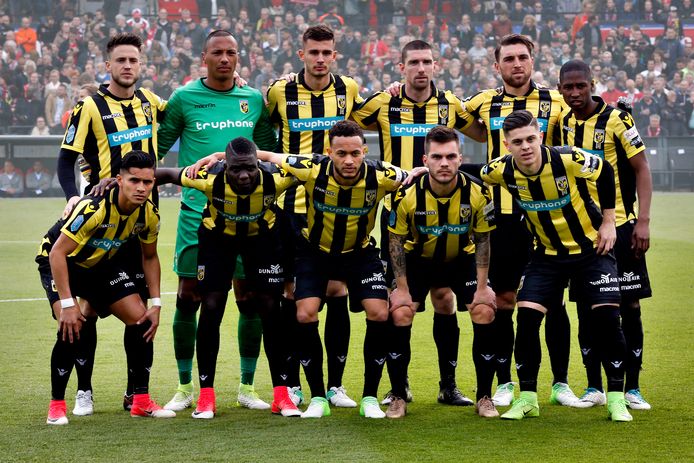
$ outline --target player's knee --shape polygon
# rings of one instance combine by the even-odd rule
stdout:
[[[446,288],[441,288],[437,289],[431,289],[431,298],[434,309],[436,313],[444,314],[449,315],[455,313],[455,295],[450,289]]]
[[[312,323],[318,321],[318,316],[317,311],[310,311],[298,309],[296,315],[298,323]]]
[[[195,313],[198,309],[200,305],[200,300],[197,296],[193,298],[182,297],[179,292],[176,299],[176,309],[182,312],[187,313]]]
[[[504,291],[496,294],[496,298],[497,306],[500,309],[505,310],[509,309],[513,310],[513,309],[516,304],[516,294],[512,291]]]
[[[404,307],[393,310],[391,314],[392,319],[395,326],[408,326],[412,325],[413,320],[414,316],[414,311],[407,307]]]
[[[479,304],[469,310],[472,323],[481,324],[489,324],[493,322],[495,318],[495,310],[491,306],[484,304]]]
[[[330,281],[327,286],[326,295],[328,297],[342,297],[347,296],[347,288],[344,282],[338,281]]]

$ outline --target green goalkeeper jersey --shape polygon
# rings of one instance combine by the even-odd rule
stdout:
[[[182,167],[194,164],[197,160],[214,152],[224,151],[228,142],[237,137],[242,136],[254,141],[259,148],[272,151],[276,148],[277,138],[262,96],[259,91],[248,86],[240,88],[236,86],[227,91],[217,91],[206,86],[203,78],[177,89],[170,98],[166,107],[166,116],[158,130],[158,152],[161,159],[180,136],[180,143],[178,165]],[[201,214],[208,200],[203,193],[191,188],[184,188],[182,192],[182,202]]]

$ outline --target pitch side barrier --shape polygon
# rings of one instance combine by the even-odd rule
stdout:
[[[646,147],[646,153],[653,174],[654,188],[662,191],[687,190],[694,190],[694,148],[691,137],[663,137],[653,138],[643,137]],[[43,136],[15,135],[0,135],[0,170],[5,159],[11,159],[22,172],[31,167],[34,161],[39,160],[53,173],[55,170],[62,137],[57,135]],[[486,155],[486,145],[465,138],[462,143],[462,151],[465,157],[465,162],[483,163]],[[377,133],[366,132],[365,136],[368,149],[367,155],[368,159],[380,159],[380,149]],[[177,166],[178,143],[176,143],[165,158],[163,164],[167,166]]]

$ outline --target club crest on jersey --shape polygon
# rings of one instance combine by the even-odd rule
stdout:
[[[268,208],[273,202],[275,198],[275,196],[273,195],[264,195],[263,198],[263,202],[264,208]]]
[[[605,130],[599,129],[601,130],[595,130],[594,137],[595,150],[596,149],[602,149],[602,146],[605,140]]]
[[[365,196],[365,200],[368,206],[372,206],[375,202],[376,198],[376,190],[367,190]]]
[[[539,115],[543,118],[547,118],[550,110],[550,103],[546,101],[542,101],[541,103],[540,101],[539,109],[541,114]]]
[[[438,113],[440,121],[441,124],[445,124],[447,123],[448,115],[448,105],[439,105],[438,108]]]
[[[461,222],[469,222],[471,215],[471,206],[468,204],[462,204],[460,207],[460,214]]]
[[[136,235],[140,233],[144,230],[145,226],[145,223],[139,223],[139,222],[134,225],[131,235]]]
[[[344,95],[338,95],[337,98],[337,106],[339,110],[339,115],[343,115],[345,114],[346,104],[346,99]]]
[[[151,124],[152,120],[152,115],[151,104],[148,102],[144,102],[142,105],[142,109],[148,124]]]
[[[239,103],[240,107],[240,111],[245,114],[247,114],[249,111],[249,104],[248,100],[240,100]]]
[[[205,266],[203,265],[198,265],[197,270],[197,280],[199,281],[203,281],[205,276]]]
[[[562,176],[555,179],[555,183],[559,191],[561,196],[564,196],[568,194],[568,181],[566,176]]]

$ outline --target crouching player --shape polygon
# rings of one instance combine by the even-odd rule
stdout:
[[[153,357],[153,341],[158,327],[161,306],[160,293],[160,265],[156,247],[159,227],[159,218],[156,206],[148,199],[155,182],[155,161],[151,154],[136,150],[129,153],[123,158],[117,180],[117,186],[102,198],[85,197],[77,205],[67,220],[58,222],[43,239],[37,259],[41,280],[59,327],[51,358],[52,399],[50,403],[47,424],[63,425],[68,423],[64,394],[79,346],[80,329],[85,319],[76,300],[77,295],[89,302],[92,307],[103,308],[98,313],[101,318],[113,314],[126,324],[124,342],[134,386],[134,400],[130,412],[133,417],[169,418],[175,416],[174,412],[162,409],[149,397],[148,386]],[[118,251],[129,239],[138,239],[141,245],[145,280],[149,288],[150,304],[148,309],[139,295],[134,275],[129,274]]]
[[[209,171],[188,167],[184,169],[157,169],[157,180],[161,183],[173,183],[202,191],[208,199],[198,233],[199,243],[197,277],[202,306],[197,329],[196,344],[200,386],[200,394],[193,418],[212,419],[217,411],[214,384],[220,340],[220,328],[238,256],[242,258],[246,276],[251,287],[250,301],[262,320],[264,346],[269,363],[274,390],[272,412],[286,416],[298,416],[300,412],[288,396],[286,379],[287,373],[287,331],[281,324],[279,305],[284,283],[282,264],[283,260],[275,214],[270,208],[281,193],[296,183],[295,179],[271,164],[259,164],[255,144],[246,138],[238,137],[228,143],[225,152],[226,163],[213,166]]]
[[[393,398],[386,413],[388,417],[397,418],[406,415],[405,389],[410,351],[411,326],[415,313],[430,291],[436,317],[456,317],[455,300],[457,296],[458,306],[469,309],[473,327],[473,356],[477,377],[477,412],[482,417],[499,416],[490,397],[495,368],[493,323],[495,312],[495,294],[487,284],[490,248],[489,243],[493,205],[486,189],[458,171],[462,161],[457,134],[453,129],[441,126],[434,128],[426,135],[423,161],[429,172],[407,187],[401,187],[395,198],[389,224],[389,251],[397,286],[390,296],[392,348],[388,351],[391,362],[403,363],[402,367],[393,369],[401,375],[391,375]],[[447,381],[455,384],[455,370],[460,334],[456,331],[437,341],[442,388]]]

